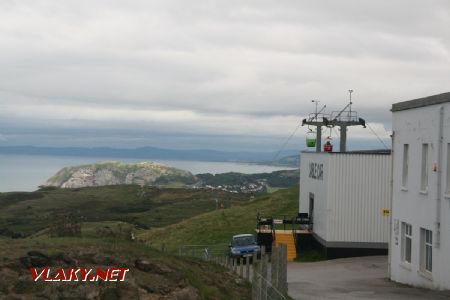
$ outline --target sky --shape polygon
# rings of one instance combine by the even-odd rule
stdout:
[[[17,145],[56,146],[102,146],[132,148],[146,146],[179,149],[203,149],[261,151],[277,150],[310,112],[314,111],[312,100],[319,100],[328,113],[342,109],[348,102],[348,90],[352,88],[353,109],[370,124],[371,129],[351,128],[348,139],[362,141],[382,147],[372,130],[383,140],[388,140],[391,128],[390,106],[394,103],[450,91],[450,1],[378,0],[305,1],[301,0],[203,1],[168,0],[162,1],[131,1],[1,0],[0,8],[0,146]],[[300,127],[286,147],[291,149],[304,148],[305,127]],[[337,145],[337,131],[332,129],[331,134]]]

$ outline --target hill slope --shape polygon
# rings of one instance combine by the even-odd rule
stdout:
[[[162,299],[251,299],[250,285],[238,279],[226,269],[216,264],[204,262],[199,260],[173,257],[150,249],[141,244],[116,240],[65,238],[26,239],[10,240],[6,243],[0,243],[0,254],[3,258],[0,262],[0,299]],[[52,269],[59,267],[66,268],[71,267],[96,268],[115,267],[130,268],[123,282],[46,282],[40,281],[34,282],[28,269],[29,265],[40,267],[48,266]]]
[[[204,244],[204,245],[227,244],[231,236],[240,233],[254,233],[256,226],[256,217],[258,213],[264,216],[285,216],[292,217],[297,215],[298,211],[298,195],[299,191],[298,187],[293,187],[288,189],[280,190],[272,194],[258,197],[252,202],[219,211],[209,212],[166,227],[149,230],[140,233],[138,237],[153,246],[160,247],[163,243],[168,250],[175,251],[182,245]]]
[[[76,188],[90,186],[97,186],[127,184],[150,185],[165,185],[176,182],[183,185],[188,185],[196,182],[197,178],[189,172],[153,162],[142,162],[134,164],[125,164],[115,161],[71,167],[66,167],[62,169],[48,180],[43,186],[50,186],[66,188]]]
[[[89,187],[76,189],[68,189],[48,188],[33,192],[22,192],[0,193],[0,235],[12,236],[16,237],[32,235],[41,230],[49,227],[58,215],[73,214],[82,218],[83,222],[119,221],[131,224],[137,228],[149,228],[169,225],[202,213],[215,210],[218,203],[222,203],[227,207],[247,202],[249,197],[245,195],[214,190],[192,189],[161,189],[153,187],[142,187],[134,185],[119,185],[117,186]]]

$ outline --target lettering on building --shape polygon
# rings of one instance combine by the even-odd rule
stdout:
[[[319,180],[323,180],[323,164],[321,163],[309,163],[309,177],[315,179]]]

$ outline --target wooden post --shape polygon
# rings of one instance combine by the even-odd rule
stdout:
[[[258,285],[259,280],[256,270],[258,264],[256,260],[253,261],[253,265],[252,288],[252,300],[258,300],[259,294],[259,283]]]
[[[280,274],[280,292],[284,295],[285,295],[286,297],[288,288],[287,283],[287,245],[284,245],[282,253],[282,260]]]
[[[272,245],[271,265],[271,280],[270,280],[272,287],[277,288],[278,268],[278,255],[279,249],[277,245],[275,244]],[[271,292],[269,296],[272,298],[274,296],[272,292]]]
[[[258,295],[259,293],[259,298],[257,299],[262,299],[263,294],[265,293],[264,289],[266,286],[264,279],[264,272],[263,274],[264,266],[264,262],[261,256],[261,258],[258,264],[258,270],[260,281],[259,285],[260,289]]]
[[[243,268],[244,258],[239,258],[239,266],[240,264],[239,269],[239,275],[242,279],[243,275]]]
[[[247,257],[246,260],[246,266],[245,279],[250,280],[250,265],[251,257]]]
[[[268,295],[267,278],[267,258],[265,253],[262,257],[261,255],[261,265],[262,263],[261,274],[262,278],[261,285],[261,299],[264,300],[268,299]]]

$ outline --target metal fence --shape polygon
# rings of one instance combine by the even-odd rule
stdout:
[[[255,254],[253,256],[238,258],[232,258],[227,255],[227,245],[185,245],[179,248],[179,255],[184,256],[196,257],[202,259],[214,262],[223,266],[231,270],[242,278],[249,281],[252,285],[252,300],[287,300],[287,246],[282,244],[272,246],[272,253],[266,253],[263,246],[260,257]]]
[[[210,260],[217,257],[225,257],[228,252],[228,245],[224,244],[220,244],[216,245],[184,245],[179,248],[179,256],[186,256],[200,258],[206,260]]]

